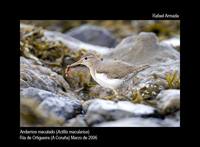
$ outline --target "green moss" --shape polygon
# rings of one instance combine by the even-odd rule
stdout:
[[[159,85],[151,83],[148,83],[150,84],[147,84],[143,87],[139,88],[141,89],[135,90],[132,92],[132,100],[130,100],[134,103],[141,103],[153,106],[154,108],[157,104],[155,99],[158,94],[159,93],[161,89],[160,89]]]
[[[133,92],[132,97],[132,102],[135,103],[142,103],[144,99],[141,94],[140,91],[136,90],[137,91]]]
[[[168,87],[171,89],[179,89],[180,87],[180,78],[178,74],[177,75],[177,71],[173,71],[175,72],[167,73],[166,76],[166,80],[168,84]]]
[[[44,61],[45,64],[51,63],[49,62],[55,63],[58,65],[62,65],[62,60],[64,57],[69,51],[69,50],[65,45],[58,41],[50,41],[45,38],[44,34],[44,30],[40,27],[29,26],[29,27],[20,28],[20,53],[21,55],[34,60],[37,58],[37,60]]]

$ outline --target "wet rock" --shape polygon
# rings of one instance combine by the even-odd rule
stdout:
[[[121,118],[125,118],[133,116],[145,116],[152,115],[156,112],[154,108],[146,105],[140,104],[134,104],[130,102],[126,101],[120,101],[116,102],[108,100],[96,99],[85,102],[83,105],[83,110],[86,111],[86,117],[85,115],[86,120],[89,125],[106,121],[116,120]]]
[[[84,119],[84,116],[80,115],[75,116],[77,117],[68,120],[63,126],[66,127],[87,127],[88,126]]]
[[[181,125],[177,122],[172,121],[174,120],[165,119],[165,120],[154,118],[144,118],[138,117],[134,117],[132,118],[127,118],[114,121],[105,122],[98,124],[93,125],[93,127],[178,127]]]
[[[61,119],[67,120],[67,119],[71,118],[77,114],[81,112],[81,108],[82,108],[80,103],[77,99],[64,96],[60,96],[48,91],[43,90],[31,87],[27,88],[24,88],[20,93],[20,100],[22,101],[25,99],[29,99],[37,101],[38,105],[37,105],[36,109],[41,112],[43,117],[48,118],[49,116],[53,116],[57,117]]]
[[[180,90],[170,89],[168,90],[164,90],[160,92],[156,98],[158,103],[158,107],[160,111],[160,113],[165,114],[170,114],[175,112],[179,110],[180,108]]]
[[[69,90],[69,86],[68,84],[61,75],[59,75],[50,69],[46,67],[40,66],[42,65],[33,64],[32,65],[33,61],[25,58],[24,57],[20,57],[20,88],[34,87],[37,88],[65,95],[65,93]]]
[[[74,28],[68,32],[66,34],[75,38],[81,41],[91,44],[101,46],[111,47],[115,47],[117,43],[117,41],[115,37],[107,30],[105,28],[99,27],[92,25],[83,25],[77,28]]]
[[[125,61],[134,65],[137,64],[153,64],[158,63],[165,62],[169,59],[177,60],[180,59],[180,53],[175,50],[172,47],[164,45],[159,43],[157,38],[155,34],[153,33],[152,33],[143,32],[138,35],[130,36],[122,40],[116,47],[116,48],[106,55],[105,54],[105,58],[112,58]]]

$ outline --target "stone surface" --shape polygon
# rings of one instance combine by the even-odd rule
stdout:
[[[61,33],[49,31],[45,31],[44,34],[45,38],[50,41],[57,41],[61,42],[68,48],[74,51],[78,51],[84,49],[91,52],[96,52],[103,55],[104,54],[108,54],[106,53],[110,52],[110,48],[102,46],[94,45],[87,43],[83,42],[68,35],[65,35]]]
[[[69,90],[69,86],[68,84],[61,75],[59,75],[55,72],[48,68],[40,65],[34,64],[33,65],[33,61],[25,58],[24,57],[20,57],[20,88],[34,87],[37,88],[49,91],[60,94],[65,95],[68,90]]]
[[[92,124],[101,122],[107,120],[105,121],[116,120],[122,118],[124,118],[134,116],[146,116],[154,114],[156,112],[154,108],[146,105],[140,104],[134,104],[128,101],[122,101],[114,102],[109,100],[95,99],[93,100],[87,101],[87,102],[83,104],[83,109],[86,113],[86,116],[85,116],[87,123],[91,125]]]
[[[43,90],[31,87],[27,88],[24,88],[20,93],[20,98],[23,102],[24,99],[29,99],[36,100],[38,103],[38,107],[37,105],[36,109],[41,112],[43,117],[47,118],[51,116],[53,116],[66,120],[72,117],[81,112],[82,107],[79,101],[80,100],[74,99],[76,98],[71,98],[63,96],[60,96],[48,91]]]
[[[84,116],[80,115],[79,115],[74,118],[68,120],[63,126],[66,127],[87,127],[88,126],[84,119]]]
[[[168,60],[167,62],[163,63],[159,63],[152,65],[149,66],[151,67],[147,69],[143,71],[142,71],[136,75],[133,79],[133,83],[129,84],[131,91],[139,91],[147,98],[153,97],[154,98],[158,95],[161,90],[166,89],[172,88],[176,89],[180,88],[180,60],[176,61],[172,60]]]
[[[75,38],[81,41],[91,44],[100,46],[111,47],[115,47],[117,43],[117,41],[115,37],[109,31],[104,28],[92,25],[82,25],[82,26],[69,30],[66,34]]]
[[[155,34],[153,33],[152,33],[143,32],[138,35],[130,36],[122,40],[116,47],[116,48],[106,55],[105,54],[105,58],[113,58],[125,61],[126,62],[133,64],[150,64],[166,62],[169,59],[177,60],[180,59],[180,53],[176,51],[176,50],[169,46],[165,46],[165,45],[159,43],[157,38]]]
[[[172,89],[167,89],[169,90],[164,90],[160,92],[156,98],[158,103],[158,108],[159,108],[161,113],[164,114],[168,114],[173,113],[178,110],[180,109],[180,90]]]
[[[178,127],[180,126],[180,122],[175,122],[172,120],[167,119],[163,120],[154,118],[146,118],[136,117],[132,117],[134,118],[129,118],[117,120],[115,121],[105,122],[98,124],[92,126],[95,127]]]
[[[165,44],[171,46],[179,51],[180,51],[180,37],[175,37],[161,41],[162,44]]]

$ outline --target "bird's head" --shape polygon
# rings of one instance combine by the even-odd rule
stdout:
[[[101,61],[101,57],[100,59],[99,57],[95,55],[90,53],[91,54],[87,54],[81,57],[81,59],[74,63],[69,66],[72,67],[80,65],[84,65],[88,67],[89,68],[93,66],[95,66],[95,64],[99,61]]]

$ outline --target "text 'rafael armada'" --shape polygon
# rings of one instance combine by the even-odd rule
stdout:
[[[177,14],[169,14],[165,13],[161,14],[157,13],[152,13],[152,18],[179,18],[179,15]]]

